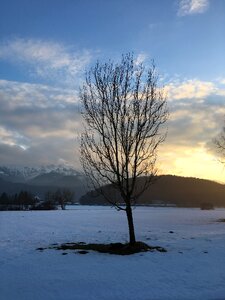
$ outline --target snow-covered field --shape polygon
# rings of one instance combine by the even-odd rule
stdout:
[[[90,252],[84,256],[73,251],[66,251],[68,255],[62,255],[63,251],[53,250],[37,251],[36,248],[47,246],[52,243],[73,242],[97,242],[101,243],[116,242],[125,242],[127,238],[127,225],[124,212],[118,212],[108,207],[84,207],[78,206],[65,211],[58,211],[40,212],[36,211],[18,212],[0,212],[0,300],[7,300],[107,300],[124,300],[189,299],[220,300],[225,299],[225,223],[216,222],[221,218],[225,218],[225,209],[217,209],[213,211],[202,211],[198,209],[162,208],[139,207],[134,210],[134,216],[137,236],[137,240],[145,241],[151,245],[157,245],[165,247],[168,253],[150,252],[126,256],[120,256]]]

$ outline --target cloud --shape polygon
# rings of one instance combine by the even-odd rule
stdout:
[[[185,82],[179,84],[177,82],[171,83],[170,90],[168,102],[170,111],[170,117],[167,123],[168,129],[167,139],[160,149],[159,164],[162,173],[170,173],[183,176],[193,176],[201,178],[223,181],[222,165],[218,161],[218,153],[212,143],[213,140],[221,130],[224,120],[225,112],[225,108],[224,104],[225,98],[222,94],[223,90],[218,87],[214,81],[210,84],[204,82],[192,80],[192,85],[189,80],[187,86]]]
[[[215,84],[212,82],[207,81],[203,81],[196,79],[190,79],[192,80],[181,81],[183,82],[178,81],[172,82],[165,86],[165,91],[168,95],[169,100],[170,99],[176,100],[185,99],[191,99],[196,98],[201,99],[212,94],[217,92],[217,88]]]
[[[63,130],[67,130],[71,131],[72,129],[71,121],[75,123],[79,116],[79,101],[74,91],[73,90],[54,88],[54,87],[37,84],[32,84],[15,82],[3,80],[0,80],[0,101],[1,105],[0,116],[0,125],[12,131],[18,130],[28,135],[32,138],[33,133],[31,129],[34,129],[37,134],[40,135],[41,131],[46,134],[50,132],[55,136],[55,131]]]
[[[75,93],[73,90],[61,89],[39,84],[32,84],[0,80],[0,102],[1,106],[0,115],[0,145],[2,150],[0,150],[0,159],[1,163],[10,164],[15,163],[23,165],[31,164],[35,165],[49,163],[57,163],[61,158],[79,166],[78,155],[74,156],[79,146],[77,138],[81,130],[81,123],[79,111],[79,102]]]
[[[186,176],[193,176],[222,181],[221,165],[218,162],[218,154],[212,146],[212,141],[222,129],[225,113],[225,104],[224,86],[220,85],[217,80],[213,81],[202,81],[198,79],[192,79],[183,81],[177,80],[172,81],[164,88],[167,90],[169,110],[170,110],[170,117],[167,123],[168,129],[168,133],[167,138],[160,150],[159,160],[162,173],[171,173]]]
[[[7,129],[2,126],[0,126],[0,143],[11,146],[15,146],[16,145],[22,149],[25,150],[29,147],[27,145],[28,143],[28,139],[22,135],[20,134],[16,131],[12,131]]]
[[[149,56],[145,53],[142,52],[138,54],[136,58],[135,63],[137,65],[142,64],[148,57]]]
[[[32,166],[36,166],[52,164],[59,164],[63,162],[66,162],[71,165],[78,169],[79,167],[79,162],[77,158],[77,154],[74,148],[74,141],[65,139],[63,137],[59,140],[58,138],[47,140],[41,140],[37,143],[26,149],[24,149],[17,145],[12,145],[0,143],[0,154],[1,164],[9,165]]]
[[[197,14],[203,13],[208,9],[209,5],[209,0],[179,0],[178,15],[179,16],[183,16]]]
[[[223,78],[222,78],[218,81],[223,85],[225,85],[225,79]]]
[[[170,111],[170,118],[168,122],[169,132],[168,137],[169,143],[180,144],[193,147],[198,144],[207,143],[208,140],[212,139],[220,127],[225,114],[225,109],[224,104],[225,96],[223,95],[224,89],[221,89],[216,82],[211,82],[191,79],[182,82],[176,81],[171,83],[165,87],[168,97],[167,95]]]
[[[167,142],[174,145],[174,146],[181,145],[192,148],[197,147],[200,145],[206,145],[210,140],[214,138],[217,133],[220,129],[225,113],[225,108],[221,107],[219,110],[212,102],[196,103],[192,101],[185,106],[180,105],[176,106],[176,104],[170,106],[171,110],[170,117],[167,124],[169,129],[168,133]]]
[[[77,104],[78,100],[76,91],[72,89],[58,88],[46,85],[40,84],[35,84],[4,80],[0,80],[0,97],[1,105],[7,105],[11,109],[17,107],[21,107],[25,109],[30,107],[35,108],[44,108],[55,107],[62,108],[66,105],[73,104]]]
[[[7,40],[0,43],[0,59],[3,60],[8,61],[14,64],[21,64],[29,67],[30,74],[38,77],[46,79],[52,82],[57,81],[62,83],[71,84],[75,82],[75,76],[82,72],[89,63],[91,59],[91,55],[90,51],[76,51],[72,48],[59,43],[39,40],[35,39],[30,39],[14,38],[16,39]]]
[[[0,163],[28,165],[56,164],[63,160],[79,168],[79,141],[77,137],[82,130],[82,124],[79,109],[79,101],[76,92],[72,89],[57,88],[45,85],[24,83],[4,80],[0,80]],[[179,80],[172,80],[165,87],[167,94],[170,117],[167,124],[168,128],[168,135],[166,141],[160,148],[159,156],[162,172],[201,177],[200,170],[204,171],[205,178],[217,178],[216,169],[218,165],[214,162],[216,155],[209,147],[209,143],[221,130],[225,114],[224,95],[225,87],[218,81],[203,81],[199,79]],[[202,166],[209,162],[208,172]],[[191,164],[193,172],[191,175]]]

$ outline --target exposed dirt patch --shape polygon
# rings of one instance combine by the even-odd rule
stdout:
[[[221,218],[223,219],[219,219],[218,222],[224,222],[225,224],[225,218]]]
[[[81,250],[76,253],[82,254],[86,254],[89,253],[89,252],[85,250]]]
[[[47,249],[66,250],[81,250],[76,253],[84,254],[88,253],[89,250],[96,251],[102,253],[106,253],[118,255],[130,255],[135,253],[151,251],[167,252],[168,251],[164,248],[159,246],[150,246],[145,243],[141,242],[135,242],[137,243],[130,245],[132,244],[127,243],[125,244],[121,243],[99,244],[95,243],[87,244],[83,242],[80,242],[76,243],[66,243],[59,245],[51,245],[50,247],[46,248],[41,248],[42,250]],[[40,248],[36,249],[40,251]]]

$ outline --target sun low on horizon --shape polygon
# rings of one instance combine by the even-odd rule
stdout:
[[[191,177],[215,181],[224,185],[225,181],[225,172],[223,164],[213,154],[209,153],[203,148],[194,148],[192,149],[185,149],[184,152],[181,151],[177,153],[172,153],[168,152],[164,154],[159,164],[159,168],[158,173],[163,174],[173,175],[185,177]]]
[[[138,2],[133,0],[111,1],[96,0],[92,1],[76,1],[46,0],[45,2],[21,0],[3,0],[0,4],[0,164],[27,166],[65,163],[79,169],[79,135],[82,130],[81,117],[79,111],[79,88],[82,84],[85,72],[98,60],[104,62],[109,60],[118,61],[123,53],[133,52],[136,60],[147,66],[154,59],[159,75],[159,85],[164,87],[167,98],[169,117],[167,124],[167,136],[165,141],[159,148],[157,166],[160,174],[169,174],[207,179],[225,183],[225,175],[224,168],[213,141],[218,135],[224,125],[225,115],[225,40],[224,36],[225,20],[225,2],[221,0],[190,0],[154,1],[142,0]]]

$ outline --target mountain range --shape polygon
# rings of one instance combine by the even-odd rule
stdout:
[[[9,194],[14,194],[19,192],[25,190],[42,198],[47,191],[54,191],[59,188],[67,188],[74,192],[74,201],[81,204],[96,205],[104,205],[108,204],[102,196],[96,195],[96,192],[90,191],[87,186],[87,178],[79,171],[70,166],[64,165],[47,165],[49,166],[33,167],[0,166],[0,193],[5,192]],[[207,202],[212,203],[214,206],[225,207],[225,185],[213,181],[187,177],[183,177],[171,175],[163,175],[158,177],[155,183],[147,190],[142,194],[137,203],[142,205],[158,203],[162,203],[173,204],[177,206],[188,207],[199,207],[202,203]],[[116,198],[120,197],[118,193],[109,186],[103,187],[107,193],[113,194]],[[141,184],[143,178],[139,178],[136,185]]]
[[[79,200],[80,196],[87,192],[87,188],[84,184],[86,181],[82,173],[69,166],[59,165],[47,165],[49,166],[33,167],[0,166],[0,193],[5,192],[9,194],[14,194],[24,190],[28,191],[35,195],[41,196],[42,198],[47,191],[53,191],[59,188],[68,188],[74,192],[75,198],[75,202]]]

